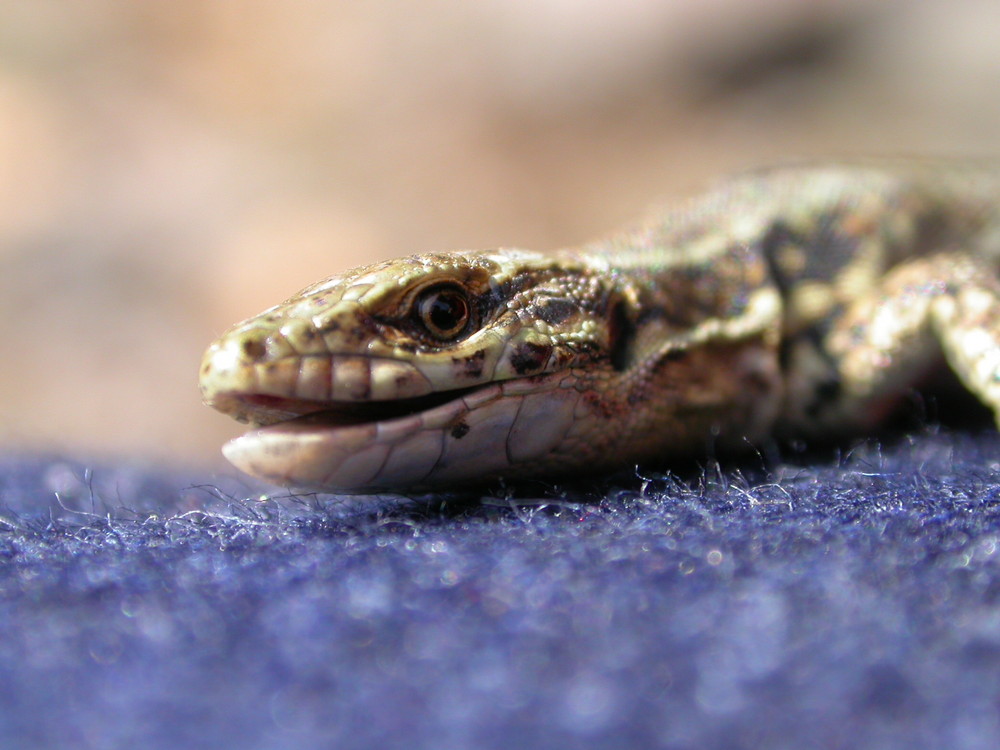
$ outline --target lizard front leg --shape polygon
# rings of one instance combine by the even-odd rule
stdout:
[[[959,270],[961,276],[946,294],[939,295],[932,305],[932,324],[949,364],[965,386],[993,411],[995,420],[1000,426],[1000,280],[992,269],[981,268],[983,264],[970,263],[967,267]]]
[[[791,432],[810,435],[874,426],[898,403],[900,396],[929,375],[943,358],[966,388],[988,406],[1000,422],[1000,281],[994,268],[965,252],[944,252],[907,261],[888,271],[880,282],[830,320],[827,334],[810,341],[805,337],[789,354],[789,395],[784,423]]]

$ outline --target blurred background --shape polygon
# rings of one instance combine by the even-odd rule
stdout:
[[[990,155],[1000,152],[1000,4],[992,0],[481,0],[363,0],[349,2],[227,0],[142,3],[33,1],[0,5],[0,441],[9,450],[62,450],[79,457],[144,457],[196,466],[216,464],[220,442],[239,433],[240,426],[200,405],[196,381],[201,351],[224,328],[347,266],[419,251],[509,245],[543,249],[583,241],[634,217],[659,199],[693,192],[722,173],[771,162],[868,154]]]

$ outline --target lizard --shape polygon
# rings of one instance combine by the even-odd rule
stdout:
[[[546,253],[514,248],[425,254],[368,265],[330,277],[229,330],[208,348],[200,367],[204,403],[256,428],[228,442],[222,451],[237,468],[275,484],[349,493],[427,489],[497,478],[569,477],[775,439],[808,439],[850,435],[875,429],[910,390],[944,368],[1000,418],[1000,173],[985,166],[905,162],[787,166],[746,172],[603,239]]]

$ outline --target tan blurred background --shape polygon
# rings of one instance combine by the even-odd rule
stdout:
[[[223,328],[346,266],[410,252],[503,244],[545,248],[582,241],[632,217],[658,198],[689,192],[720,173],[766,162],[871,153],[994,154],[1000,150],[1000,4],[993,0],[666,0],[459,0],[326,2],[235,0],[144,2],[34,0],[0,7],[0,443],[20,449],[57,449],[91,457],[131,455],[196,464],[216,462],[220,443],[240,427],[200,405],[195,380],[201,351]]]

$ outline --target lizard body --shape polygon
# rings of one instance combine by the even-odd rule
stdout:
[[[317,283],[285,302],[235,326],[208,349],[201,367],[201,388],[206,404],[259,428],[228,443],[223,452],[242,470],[276,483],[341,491],[403,490],[498,477],[567,476],[704,451],[713,445],[739,445],[768,438],[846,434],[873,428],[903,394],[944,360],[970,391],[1000,416],[1000,171],[950,165],[788,167],[743,175],[648,221],[591,244],[544,253],[513,249],[419,255],[359,268]]]

